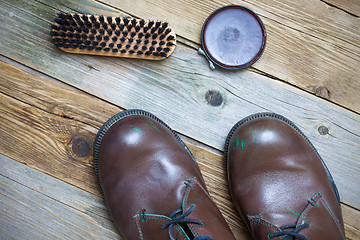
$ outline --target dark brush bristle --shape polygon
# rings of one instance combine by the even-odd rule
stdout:
[[[143,41],[139,39],[138,39],[136,40],[137,44],[139,44]]]
[[[164,32],[165,28],[159,28],[158,33],[158,34],[162,34]]]
[[[87,39],[87,35],[86,34],[82,34],[81,37],[83,39]]]
[[[61,25],[57,27],[59,28],[59,30],[65,31],[66,29],[66,27],[62,25]]]
[[[169,52],[171,50],[168,48],[164,48],[164,50],[163,48],[164,52]]]
[[[143,33],[139,33],[138,36],[140,38],[141,38],[145,35]]]
[[[85,25],[89,28],[92,28],[92,24],[88,21],[86,23],[85,21]]]
[[[94,42],[93,41],[91,45],[93,46],[97,46],[99,43],[95,41]]]
[[[107,41],[109,40],[109,36],[104,36],[104,38],[102,38],[106,41]]]
[[[156,27],[152,27],[151,31],[152,35],[157,29]]]
[[[113,54],[114,53],[118,52],[118,49],[112,49]]]
[[[122,42],[125,42],[126,39],[123,37],[119,40]]]
[[[100,23],[99,22],[95,22],[94,25],[95,28],[99,29],[100,27]]]
[[[156,39],[158,36],[159,35],[155,33],[152,35],[152,39]]]
[[[107,30],[108,35],[112,35],[112,30],[110,29]]]
[[[91,22],[95,23],[97,21],[94,15],[93,14],[90,18]]]
[[[95,50],[97,51],[101,51],[103,49],[100,47],[96,47]]]
[[[86,48],[86,46],[80,45],[79,48],[81,50]]]
[[[154,21],[150,21],[147,26],[149,28],[150,28],[154,25]]]
[[[114,43],[110,43],[108,46],[111,48],[114,47]]]
[[[71,26],[67,26],[66,29],[66,31],[73,32],[74,32],[74,28]]]
[[[73,18],[77,20],[81,19],[79,18],[81,17],[77,14],[74,14]]]
[[[152,35],[150,33],[146,33],[145,36],[145,38],[148,38]]]
[[[84,27],[84,22],[80,20],[76,23],[81,27]]]
[[[138,49],[138,46],[136,45],[132,48],[136,50]]]
[[[63,32],[59,32],[59,34],[58,32],[59,36],[65,37],[65,33]]]
[[[160,41],[159,45],[161,46],[165,45],[165,41]]]
[[[161,55],[160,54],[156,52],[153,52],[152,54],[157,57]]]
[[[104,42],[100,43],[100,45],[101,47],[105,47],[107,45],[105,44],[107,43]]]
[[[128,31],[131,31],[132,27],[132,25],[130,23],[127,27]]]
[[[115,33],[116,36],[119,36],[121,32],[118,30],[116,30]]]
[[[140,28],[141,30],[140,26],[136,26],[135,29],[136,32],[139,32]]]
[[[170,35],[167,39],[168,41],[173,40],[174,40],[174,36]]]
[[[140,20],[140,27],[143,27],[145,23],[145,20],[141,19],[143,20]]]
[[[90,40],[94,40],[95,38],[95,36],[91,34],[90,33],[89,38]]]
[[[104,29],[99,29],[98,32],[103,35],[105,33]]]
[[[144,42],[144,44],[148,44],[149,42],[150,41],[146,39]]]
[[[143,55],[143,52],[142,51],[138,51],[137,54],[139,55]]]
[[[167,57],[167,54],[163,52],[161,52],[160,55],[162,57]]]
[[[121,48],[122,46],[122,44],[117,44],[117,48]]]
[[[123,35],[125,38],[128,34],[128,32],[126,31],[125,32],[124,30]]]
[[[100,23],[104,23],[104,16],[100,15],[102,16],[99,16],[99,19]]]
[[[130,35],[131,37],[135,37],[136,33],[137,32],[132,32]]]
[[[150,47],[149,50],[150,52],[151,50],[151,52],[155,50],[155,48],[154,47]]]
[[[105,48],[102,50],[106,51],[110,51],[110,48]]]
[[[163,50],[162,47],[158,47],[156,50],[159,52],[161,52]]]
[[[126,53],[126,50],[122,49],[124,50],[121,50],[121,53]]]
[[[93,28],[93,29],[90,30],[92,34],[96,34],[97,32],[97,30]]]
[[[50,34],[52,36],[58,36],[58,33],[53,31],[51,31]]]
[[[130,43],[129,45],[128,43],[125,47],[126,49],[127,47],[127,49],[131,47]]]
[[[167,29],[166,30],[164,34],[165,35],[169,34],[171,31],[171,29],[169,28]]]
[[[152,53],[149,51],[148,50],[145,54],[145,55],[150,56]]]
[[[102,22],[102,27],[106,30],[108,28],[108,24],[104,22],[103,24]]]
[[[123,20],[125,25],[128,25],[129,21],[129,18],[124,18]]]
[[[94,49],[94,47],[93,46],[89,46],[88,45],[87,50],[91,50],[90,51]]]
[[[143,30],[144,34],[145,33],[149,30],[149,27],[144,27]]]
[[[121,32],[124,28],[124,25],[122,24],[121,25],[120,23],[119,28]]]
[[[121,17],[116,17],[115,20],[117,24],[120,24],[121,19],[119,18]]]
[[[91,42],[89,41],[84,41],[84,45],[90,45]]]
[[[113,30],[117,29],[116,28],[116,24],[112,23],[110,26],[112,29]]]
[[[115,43],[118,39],[117,37],[113,36],[112,39]]]
[[[152,45],[156,45],[157,43],[157,41],[152,41]]]
[[[67,37],[72,38],[73,36],[73,34],[69,32],[65,34],[66,36]]]
[[[164,29],[168,27],[168,23],[166,22],[165,21],[162,25],[162,29],[163,27]]]
[[[155,27],[158,28],[160,27],[161,23],[162,22],[156,22]]]
[[[171,42],[167,43],[167,46],[174,46],[175,44]]]
[[[144,46],[143,45],[142,50],[146,51],[144,50],[147,50],[147,48],[148,47]]]
[[[65,19],[66,17],[67,16],[63,13],[60,13],[56,16],[61,19]]]
[[[113,18],[109,16],[108,18],[107,16],[107,21],[110,25],[111,24],[113,19],[111,19]]]
[[[100,41],[102,40],[102,36],[101,35],[97,35],[96,38],[99,42]]]
[[[53,24],[52,23],[50,27],[52,28],[50,29],[59,30],[58,26]]]
[[[87,22],[85,21],[88,21],[88,16],[84,15],[82,15],[81,19],[82,17],[83,21]]]
[[[130,50],[129,53],[130,54],[134,54],[136,52],[134,50]]]
[[[132,25],[134,25],[135,26],[137,22],[136,19],[132,19],[134,20],[131,20]]]
[[[82,28],[82,32],[87,33],[89,33],[89,29],[87,28]]]
[[[132,43],[134,40],[135,39],[129,38],[128,41],[130,43]]]

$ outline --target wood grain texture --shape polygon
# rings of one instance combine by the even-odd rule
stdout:
[[[140,16],[149,18],[156,17],[169,21],[178,35],[199,44],[202,26],[207,17],[216,9],[226,5],[235,4],[242,5],[251,9],[259,15],[264,23],[267,31],[267,44],[264,52],[259,61],[254,64],[254,68],[273,77],[290,83],[310,92],[360,113],[360,83],[359,79],[360,71],[360,19],[337,8],[318,0],[294,1],[289,0],[275,1],[260,1],[252,0],[246,1],[208,0],[202,1],[190,0],[170,0],[161,2],[148,0],[139,1],[135,8],[132,1],[128,0],[123,1],[115,0],[103,0],[103,2],[135,16]],[[321,92],[322,87],[326,89],[325,93]],[[359,4],[358,0],[355,9]]]
[[[51,79],[40,77],[3,62],[0,62],[0,92],[0,153],[30,167],[95,195],[101,197],[96,180],[90,146],[98,129],[107,119],[121,110],[113,105]],[[228,192],[227,183],[225,179],[224,158],[221,154],[210,151],[192,140],[184,140],[193,154],[201,169],[209,191],[229,224],[237,239],[248,239],[244,225],[239,219],[235,211]],[[347,234],[355,239],[360,236],[359,211],[342,204],[344,220]],[[68,195],[59,195],[53,199],[66,197]],[[18,211],[15,207],[12,214],[16,216]]]
[[[85,91],[125,108],[141,108],[153,113],[162,119],[179,132],[222,151],[226,135],[233,125],[242,118],[260,111],[272,111],[283,115],[297,124],[313,143],[326,162],[339,188],[343,201],[359,209],[360,203],[360,189],[351,187],[359,185],[360,157],[360,119],[358,115],[282,83],[249,71],[234,72],[224,71],[209,71],[204,59],[193,50],[179,44],[171,58],[157,63],[139,60],[127,60],[67,54],[55,49],[50,40],[49,31],[50,19],[58,12],[54,8],[35,2],[12,1],[7,3],[1,2],[0,18],[3,23],[0,28],[9,33],[0,37],[1,49],[2,54]],[[104,11],[108,8],[89,1],[90,11]],[[212,92],[217,92],[221,101],[215,103],[205,96]],[[327,133],[322,135],[319,131],[319,127],[328,129]],[[17,25],[17,28],[7,27]]]
[[[119,235],[113,223],[110,219],[108,212],[104,204],[103,199],[94,195],[37,171],[3,156],[0,154],[0,163],[1,167],[0,178],[0,231],[1,239],[120,239]]]
[[[323,2],[329,5],[329,6],[337,8],[355,16],[358,17],[360,16],[360,1],[358,0],[320,0]]]

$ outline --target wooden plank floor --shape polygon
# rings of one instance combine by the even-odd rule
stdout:
[[[41,0],[34,1],[0,0],[0,144],[0,239],[121,239],[113,225],[102,200],[93,170],[92,145],[96,132],[109,117],[124,109],[139,108],[152,112],[167,123],[180,134],[198,162],[210,192],[233,231],[237,239],[250,239],[230,200],[224,170],[223,146],[226,135],[234,123],[246,116],[261,111],[277,112],[294,121],[309,138],[321,154],[333,175],[340,191],[347,239],[360,239],[360,11],[360,2],[356,0],[260,1],[251,0],[230,2],[251,8],[258,13],[264,22],[268,35],[266,50],[258,62],[248,69],[241,71],[210,70],[205,59],[197,53],[202,23],[214,9],[231,3],[217,0],[191,1],[128,1],[102,0],[57,1]],[[167,20],[174,28],[180,42],[171,57],[159,62],[79,55],[64,53],[53,46],[49,34],[50,24],[58,11],[121,16],[129,15],[142,18]],[[223,99],[218,107],[205,95],[210,92],[217,92]]]

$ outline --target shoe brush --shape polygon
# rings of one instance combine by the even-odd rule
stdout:
[[[96,55],[156,60],[160,60],[168,57],[174,51],[176,42],[176,37],[174,32],[167,22],[138,19],[127,17],[108,17],[92,15],[65,13],[59,13],[51,26],[51,35],[56,46],[65,52]]]

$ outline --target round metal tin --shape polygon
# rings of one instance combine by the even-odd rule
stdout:
[[[248,67],[259,59],[265,47],[266,39],[266,33],[264,25],[259,17],[251,10],[245,7],[237,5],[230,5],[221,8],[215,11],[208,17],[203,26],[201,36],[201,40],[203,49],[207,58],[214,63],[219,66],[226,69],[240,69]]]

